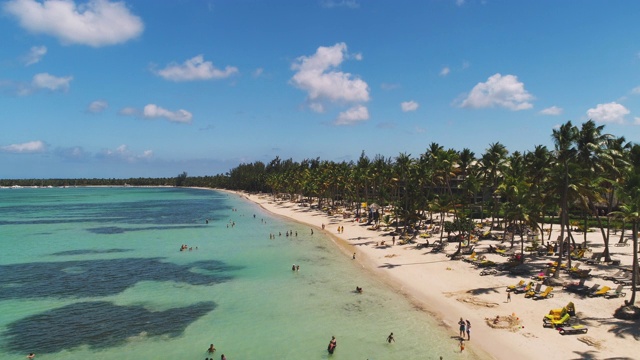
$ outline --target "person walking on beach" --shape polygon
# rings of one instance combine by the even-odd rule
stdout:
[[[395,342],[394,335],[393,337],[393,333],[392,331],[388,337],[387,336],[387,341],[388,343]]]
[[[459,327],[459,337],[462,339],[464,339],[465,331],[466,324],[462,317],[461,317],[458,323]]]
[[[467,340],[470,340],[470,335],[471,329],[470,331],[471,326],[470,322],[467,318],[466,323],[466,328]]]
[[[507,292],[507,302],[511,302],[511,292]]]

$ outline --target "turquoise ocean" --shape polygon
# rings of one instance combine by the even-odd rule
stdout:
[[[196,189],[126,187],[122,188],[45,188],[0,189],[0,359],[24,359],[29,352],[37,353],[36,359],[136,359],[204,359],[211,356],[206,351],[211,342],[218,348],[212,358],[218,360],[223,353],[229,360],[248,359],[419,359],[460,358],[455,340],[428,315],[362,268],[318,230],[312,235],[309,227],[271,215],[255,204],[229,193]],[[331,336],[336,336],[338,345],[334,355],[329,355],[326,349]],[[397,342],[389,344],[384,340],[391,331]],[[355,286],[364,287],[364,294],[355,293]],[[300,271],[291,271],[292,264],[300,264]],[[193,250],[179,251],[183,243]]]

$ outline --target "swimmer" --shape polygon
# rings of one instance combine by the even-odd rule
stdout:
[[[211,344],[209,348],[208,347],[208,352],[210,353],[214,353],[216,350],[214,344]]]
[[[35,358],[35,354],[33,353],[28,353],[30,354],[26,357],[29,359],[33,359]]]

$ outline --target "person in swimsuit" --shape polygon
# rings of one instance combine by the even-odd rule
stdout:
[[[210,353],[214,353],[216,350],[214,344],[211,344],[207,351]]]
[[[333,354],[334,351],[337,346],[337,341],[335,337],[336,336],[332,336],[332,338],[328,346],[328,352],[331,354]]]

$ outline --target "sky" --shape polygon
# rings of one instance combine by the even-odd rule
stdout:
[[[470,148],[478,157],[493,143],[502,142],[510,152],[532,150],[537,144],[553,148],[552,129],[569,120],[578,125],[590,119],[606,126],[604,131],[640,143],[640,1],[379,0],[0,0],[0,179],[173,177],[185,171],[191,176],[217,175],[241,164],[274,159],[356,161],[363,152],[371,158],[377,155],[394,158],[402,153],[418,158],[434,142],[448,149]]]

